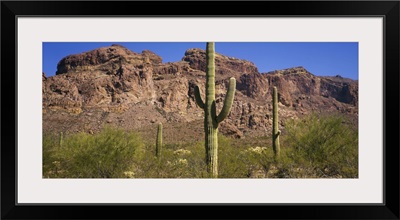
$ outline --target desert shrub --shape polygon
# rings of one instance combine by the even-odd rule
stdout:
[[[205,161],[205,151],[204,142],[194,142],[190,143],[184,143],[168,144],[164,146],[162,156],[156,159],[154,150],[155,146],[147,146],[145,154],[137,165],[137,174],[136,178],[211,178],[207,171],[207,167]],[[247,178],[251,176],[252,172],[260,167],[259,158],[261,154],[245,150],[231,144],[231,139],[219,134],[218,139],[219,144],[218,151],[219,174],[219,178]]]
[[[348,124],[343,116],[336,115],[321,116],[314,114],[308,116],[300,119],[287,121],[285,128],[286,130],[285,138],[290,146],[284,150],[284,154],[280,163],[280,168],[283,172],[282,177],[332,177],[355,178],[358,176],[358,133],[356,128]]]
[[[219,147],[218,157],[219,169],[219,178],[249,178],[266,177],[259,173],[263,173],[262,162],[266,156],[265,157],[265,151],[269,150],[265,147],[256,146],[254,147],[244,147],[236,146],[232,144],[233,139],[224,136],[220,134],[218,135]]]
[[[143,145],[140,136],[132,132],[127,132],[123,130],[112,128],[104,128],[100,133],[93,135],[82,133],[75,134],[65,137],[62,146],[58,145],[54,135],[45,136],[43,140],[43,177],[74,178],[113,178],[130,177],[133,175],[132,170],[135,160],[139,160],[139,158],[142,154],[142,149]]]
[[[155,145],[150,145],[146,146],[144,155],[140,161],[135,162],[136,168],[136,178],[203,178],[207,176],[204,159],[204,143],[198,142],[191,143],[166,144],[163,148],[162,154],[160,158],[155,157]]]
[[[54,134],[45,134],[42,139],[43,143],[43,152],[42,156],[43,156],[42,160],[43,164],[43,177],[57,177],[58,175],[58,169],[57,171],[59,161],[58,160],[55,156],[57,149],[59,149],[59,142],[57,142],[57,136]]]
[[[285,127],[281,139],[281,155],[277,160],[274,156],[269,137],[238,141],[219,134],[218,139],[219,145],[218,150],[219,178],[358,178],[358,135],[357,128],[349,124],[342,116],[334,115],[326,116],[310,115],[303,118],[285,121]],[[43,138],[43,176],[54,178],[210,178],[206,168],[204,142],[184,142],[168,143],[163,146],[162,155],[158,159],[155,155],[155,139],[150,141],[145,145],[139,135],[135,133],[111,128],[106,128],[100,133],[93,135],[82,133],[70,135],[65,135],[61,147],[59,134],[46,134]]]
[[[243,156],[240,151],[238,147],[233,147],[230,139],[220,134],[218,136],[218,178],[235,178],[246,177],[248,174],[244,160]]]
[[[209,178],[210,176],[207,172],[207,166],[205,160],[205,151],[204,142],[200,141],[202,142],[197,142],[190,144],[188,149],[191,153],[190,154],[186,154],[186,158],[188,162],[189,166],[188,167],[190,173],[192,174],[191,177],[196,178]]]

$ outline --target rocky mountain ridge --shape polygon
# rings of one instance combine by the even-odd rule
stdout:
[[[110,124],[127,129],[138,130],[154,127],[153,123],[163,122],[170,136],[202,139],[202,128],[203,112],[196,104],[194,98],[194,87],[198,84],[204,96],[205,72],[205,50],[193,48],[186,51],[181,61],[175,62],[163,63],[161,57],[147,49],[141,53],[134,52],[120,45],[112,45],[83,53],[67,56],[58,63],[56,76],[47,77],[42,72],[43,112],[43,132],[80,132],[96,132],[105,125]],[[286,119],[299,117],[312,112],[333,112],[347,115],[357,120],[358,116],[358,82],[338,76],[332,77],[317,77],[302,67],[297,67],[260,74],[254,63],[216,53],[216,96],[217,110],[221,110],[229,77],[235,77],[237,81],[237,88],[230,116],[220,125],[220,133],[238,138],[266,135],[270,133],[272,118],[271,94],[273,86],[277,86],[279,92],[280,118],[280,125],[283,130]]]

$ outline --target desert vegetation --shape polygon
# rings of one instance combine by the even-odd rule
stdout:
[[[221,70],[221,58],[231,60],[224,66],[231,68],[232,58],[219,56],[217,63],[214,43],[210,42],[206,46],[205,54],[195,53],[195,58],[204,57],[200,63],[204,63],[205,75],[194,76],[192,81],[185,96],[174,94],[166,97],[162,96],[158,99],[161,103],[154,103],[141,104],[140,99],[134,100],[136,112],[128,111],[129,107],[123,108],[121,104],[126,97],[117,101],[118,105],[110,105],[104,109],[99,119],[92,118],[93,112],[82,114],[82,110],[68,114],[81,115],[82,121],[93,121],[98,129],[95,133],[86,122],[82,122],[87,128],[80,132],[70,132],[71,128],[58,131],[46,129],[43,138],[43,178],[50,178],[358,178],[358,127],[351,118],[345,115],[353,112],[353,107],[345,109],[338,104],[336,99],[349,101],[346,105],[356,101],[356,92],[343,82],[331,81],[328,87],[336,91],[339,83],[344,97],[310,91],[310,83],[320,92],[325,88],[322,79],[314,77],[306,71],[295,71],[297,81],[305,81],[298,91],[311,96],[300,95],[295,99],[291,99],[286,86],[282,84],[291,72],[284,74],[277,72],[268,82],[273,84],[256,86],[263,76],[259,74],[246,83],[246,77],[251,75],[241,75],[239,88],[236,87],[236,78],[231,76],[225,85],[226,93],[223,98],[221,88],[215,89],[222,81],[217,82],[216,66]],[[141,76],[137,84],[144,86],[145,80],[154,82],[151,69],[160,67],[161,61],[155,54],[145,51],[140,55],[118,45],[97,50],[109,55],[109,59],[119,54],[118,65],[111,64],[111,70],[119,69],[116,73],[108,72],[104,75],[98,72],[105,81],[99,81],[95,91],[99,91],[102,84],[110,92],[111,104],[116,98],[115,89],[133,80],[123,78],[129,69],[137,64],[138,72],[130,73],[129,77]],[[92,91],[92,84],[74,88],[69,82],[71,74],[61,79],[57,85],[50,82],[53,86],[43,87],[43,91],[54,90],[58,95],[49,97],[50,102],[60,98],[64,110],[70,106],[82,106],[78,103],[72,103],[71,100],[100,102],[105,96],[90,95],[84,99],[78,95],[72,99],[66,97],[72,90],[79,94],[86,89]],[[191,118],[183,111],[178,112],[179,117],[165,106],[165,100],[170,99],[176,107],[185,102],[184,97],[192,97],[198,107],[187,101],[186,109],[203,110]],[[182,134],[176,129],[181,126],[179,118],[189,123],[190,127],[183,131],[193,131],[195,119],[201,118],[204,126],[196,128],[196,139],[180,139]],[[143,112],[145,121],[155,128],[144,137],[140,130],[119,126],[139,121]],[[254,96],[253,92],[260,93],[264,87],[271,87],[271,92],[262,92],[271,96],[271,104],[267,104],[264,96],[257,101],[268,105],[263,108],[247,101]],[[262,133],[257,136],[247,136],[239,129],[242,125]],[[149,93],[143,87],[140,94],[150,98],[156,95],[150,87]],[[315,104],[321,104],[331,110],[328,112],[316,112]],[[131,85],[119,93],[127,95],[135,86]],[[204,78],[204,89],[198,86],[197,78]],[[124,112],[131,112],[135,120],[130,117],[122,117]],[[128,65],[122,61],[124,56],[132,58]],[[161,120],[150,113],[152,109],[156,109]],[[218,130],[225,123],[224,132],[232,135],[226,136]],[[111,77],[115,90],[107,82],[106,77]],[[57,108],[49,108],[50,113],[57,116]],[[288,109],[296,112],[296,116],[288,114]],[[118,115],[113,119],[107,117],[111,113]],[[159,87],[165,96],[164,87],[160,83]],[[168,136],[178,135],[172,142]],[[221,72],[234,73],[226,68]],[[240,72],[248,68],[232,69]],[[232,107],[237,98],[242,100]],[[271,118],[272,126],[263,127],[268,124]],[[43,76],[44,84],[48,83],[47,78]],[[189,83],[185,80],[176,85]],[[318,99],[310,98],[313,93]],[[64,90],[54,88],[60,85]],[[193,70],[184,68],[192,74]],[[107,69],[102,65],[101,71]],[[253,67],[248,70],[257,71]],[[108,123],[101,126],[102,121]],[[235,92],[240,96],[235,98]],[[88,65],[82,61],[81,65]],[[279,106],[284,107],[282,112]],[[151,62],[149,56],[154,58]],[[269,112],[272,111],[272,119]],[[61,116],[67,113],[61,112]]]
[[[313,114],[296,119],[287,120],[280,136],[280,156],[276,159],[272,146],[272,136],[267,136],[254,138],[234,139],[218,134],[218,178],[358,178],[358,136],[357,127],[348,122],[345,117],[338,115],[322,115]],[[201,141],[193,142],[167,143],[162,145],[161,157],[156,155],[157,133],[155,131],[153,140],[144,140],[138,133],[108,126],[100,132],[95,134],[83,133],[72,134],[50,133],[43,135],[43,178],[213,178],[212,173],[207,172],[207,166],[205,158],[205,143]]]

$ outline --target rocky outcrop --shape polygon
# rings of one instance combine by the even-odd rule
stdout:
[[[110,105],[136,103],[145,100],[151,100],[155,99],[154,83],[153,78],[153,65],[161,63],[161,58],[150,51],[145,51],[141,54],[133,52],[124,47],[117,45],[112,46],[90,51],[85,53],[67,56],[58,63],[56,76],[50,77],[43,84],[43,106],[78,107],[90,107],[99,106],[106,107]]]
[[[163,80],[156,84],[156,88],[158,96],[157,97],[158,104],[157,106],[162,109],[166,112],[183,112],[187,110],[188,104],[188,88],[189,84],[187,78],[183,77],[179,77],[169,80]]]
[[[356,81],[351,81],[340,76],[335,76],[337,77],[322,77],[321,80],[321,84],[320,95],[324,97],[332,97],[338,100],[338,101],[358,106],[358,82]]]
[[[175,135],[193,138],[202,136],[203,111],[196,104],[194,98],[194,88],[196,84],[202,89],[201,93],[204,100],[205,68],[205,51],[200,49],[188,49],[180,62],[162,63],[161,57],[148,50],[137,53],[119,45],[114,45],[83,53],[67,56],[58,63],[56,76],[47,77],[42,72],[43,108],[43,130],[48,131],[67,131],[71,132],[84,131],[95,132],[107,124],[113,124],[123,128],[139,130],[151,126],[157,122],[163,122],[170,133],[177,128]],[[216,102],[217,112],[221,110],[230,76],[237,79],[237,89],[232,109],[228,117],[220,126],[219,130],[223,134],[238,138],[250,136],[269,135],[272,125],[272,113],[271,97],[273,85],[277,87],[280,113],[280,129],[284,130],[285,120],[316,112],[337,112],[348,115],[357,120],[358,114],[358,82],[338,76],[328,77],[315,76],[303,67],[297,67],[265,73],[259,73],[257,68],[252,62],[216,54]],[[193,128],[193,123],[200,128]]]
[[[239,76],[244,73],[257,73],[258,71],[257,67],[252,62],[231,57],[216,53],[215,59],[216,77],[217,79],[221,77],[232,76]],[[181,60],[188,62],[191,68],[205,72],[206,70],[206,55],[204,50],[193,48],[186,51],[184,56]]]
[[[187,73],[191,71],[191,68],[187,62],[181,61],[182,62],[168,63],[162,65],[158,65],[154,67],[154,75],[157,76],[162,77],[158,79],[164,79],[165,77],[165,75],[180,75],[183,73]]]
[[[141,54],[133,52],[126,48],[117,44],[113,44],[113,45],[109,47],[105,47],[89,51],[84,53],[71,55],[66,57],[58,62],[56,75],[61,74],[74,72],[89,71],[100,69],[111,74],[117,72],[111,72],[112,70],[116,71],[123,64],[128,64],[137,65],[141,63],[156,64],[162,64],[162,59],[151,51],[145,50]]]
[[[270,83],[268,78],[261,74],[257,73],[251,73],[249,74],[243,74],[239,79],[237,85],[237,89],[247,96],[253,98],[262,98],[267,96],[269,89],[269,87]]]

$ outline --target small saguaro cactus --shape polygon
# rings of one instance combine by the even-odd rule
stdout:
[[[62,147],[63,143],[63,132],[60,132],[59,141],[59,146]]]
[[[234,77],[230,78],[228,89],[225,99],[223,107],[219,115],[216,114],[215,91],[215,47],[213,42],[208,42],[206,49],[206,64],[207,68],[206,71],[206,93],[205,102],[201,99],[200,91],[198,86],[196,86],[194,92],[197,105],[204,110],[205,114],[204,122],[205,138],[205,146],[207,170],[210,175],[214,178],[218,178],[218,127],[219,123],[223,121],[228,115],[231,109],[233,101],[236,88],[236,81]]]
[[[272,96],[273,104],[273,120],[272,137],[272,141],[273,149],[275,157],[279,157],[280,151],[279,134],[280,136],[281,132],[278,127],[278,94],[277,89],[274,85],[273,90],[273,98]]]
[[[158,125],[157,133],[156,144],[156,156],[159,158],[161,156],[162,142],[162,124],[161,121]]]

